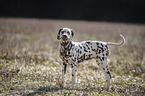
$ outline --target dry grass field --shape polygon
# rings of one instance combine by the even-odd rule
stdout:
[[[24,19],[0,18],[0,95],[37,95],[47,95],[54,96],[59,95],[70,96],[77,96],[116,95],[145,95],[145,25],[129,24],[110,23],[104,22],[75,21],[55,20],[33,19]],[[56,37],[58,30],[63,27],[68,27],[73,29],[75,34],[73,40],[75,41],[96,40],[100,41],[121,42],[120,33],[125,37],[126,41],[125,45],[120,47],[116,46],[109,46],[110,52],[109,58],[108,60],[109,64],[109,68],[111,72],[112,76],[112,80],[109,91],[102,90],[105,83],[103,74],[97,66],[95,60],[86,61],[79,64],[78,68],[76,88],[73,91],[70,87],[71,83],[71,68],[69,67],[66,75],[67,81],[64,89],[60,89],[61,75],[61,61],[59,57],[59,42]]]

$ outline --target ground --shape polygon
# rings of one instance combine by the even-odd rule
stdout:
[[[0,95],[55,95],[64,95],[69,96],[75,95],[79,96],[102,95],[145,95],[145,25],[133,24],[114,23],[85,21],[76,21],[56,20],[36,19],[0,18]],[[120,47],[116,46],[109,46],[110,52],[108,61],[110,70],[112,75],[112,80],[109,91],[103,90],[105,82],[104,76],[94,60],[87,61],[80,63],[78,67],[77,80],[76,86],[74,90],[70,88],[71,84],[71,68],[69,67],[66,75],[67,81],[64,89],[60,88],[62,62],[59,56],[59,42],[56,37],[59,29],[65,27],[72,28],[74,32],[74,36],[73,40],[76,41],[95,40],[100,41],[121,42],[120,32],[124,36],[126,40],[125,45]]]

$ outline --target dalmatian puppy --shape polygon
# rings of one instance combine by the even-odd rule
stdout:
[[[98,63],[99,67],[101,68],[104,74],[106,81],[105,85],[105,89],[108,90],[111,82],[111,75],[109,69],[108,71],[108,67],[107,58],[109,54],[109,50],[107,45],[115,45],[119,46],[124,44],[125,43],[125,39],[120,33],[120,35],[122,38],[123,39],[121,43],[104,42],[98,41],[88,41],[78,42],[74,42],[70,39],[74,36],[74,32],[69,28],[63,28],[61,29],[60,29],[57,35],[57,39],[60,40],[60,58],[61,58],[63,63],[62,76],[62,88],[64,87],[65,83],[65,76],[68,63],[69,64],[71,64],[72,70],[72,85],[71,85],[73,89],[75,88],[74,86],[76,81],[77,69],[78,63],[79,63],[85,60],[94,59],[92,58],[97,59],[95,60],[99,62]]]

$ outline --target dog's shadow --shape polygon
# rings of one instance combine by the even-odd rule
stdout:
[[[71,91],[79,91],[92,92],[98,92],[99,93],[104,89],[100,88],[96,88],[98,89],[94,88],[80,89],[75,88],[77,89],[65,88],[59,88],[55,86],[53,87],[42,87],[38,89],[38,90],[28,94],[23,95],[26,96],[35,96],[36,94],[41,95],[42,95],[46,92],[51,92],[53,95],[53,92],[56,92],[61,91],[63,95],[63,93],[64,90]]]

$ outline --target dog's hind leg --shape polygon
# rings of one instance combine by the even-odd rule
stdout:
[[[106,82],[105,85],[105,89],[108,90],[111,82],[111,75],[109,69],[108,71],[108,67],[107,58],[102,59],[104,60],[99,59],[101,60],[98,60],[98,64],[102,70],[104,74]]]

